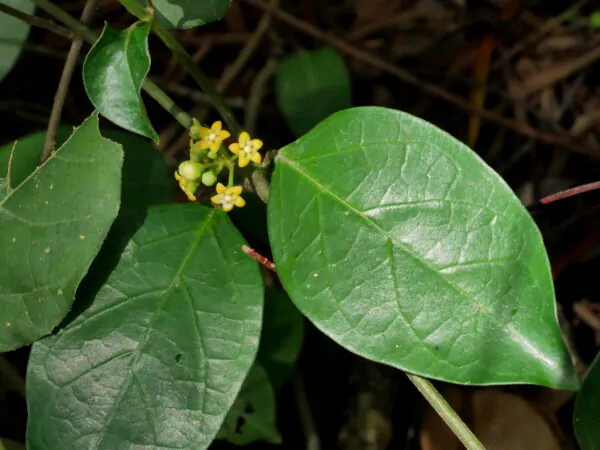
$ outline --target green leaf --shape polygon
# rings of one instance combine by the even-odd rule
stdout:
[[[596,450],[600,449],[600,429],[598,426],[598,419],[600,416],[600,353],[599,353],[588,370],[576,399],[573,420],[574,430],[579,444],[582,450]]]
[[[148,37],[152,24],[139,22],[124,30],[113,30],[106,24],[103,32],[86,57],[83,67],[83,80],[88,97],[101,115],[123,128],[147,137],[157,142],[158,137],[149,120],[140,94],[142,84],[149,71],[150,65],[150,56],[148,48]]]
[[[14,65],[28,36],[30,26],[18,19],[0,12],[0,80],[2,80]],[[33,14],[35,8],[33,3],[28,0],[0,0],[0,3],[19,10],[27,14]]]
[[[304,335],[304,319],[302,315],[286,294],[280,290],[275,288],[266,289],[263,324],[258,359],[267,372],[275,389],[279,389],[292,373],[302,347]]]
[[[297,136],[301,136],[331,114],[351,106],[350,76],[342,58],[333,48],[326,47],[313,51],[300,51],[282,61],[276,71],[275,83],[277,104],[292,131]]]
[[[50,332],[64,317],[70,308],[78,285],[98,251],[119,209],[122,156],[121,146],[102,137],[98,130],[98,118],[94,114],[78,128],[64,145],[0,202],[0,260],[3,267],[0,274],[0,352],[11,350],[30,343]]]
[[[153,0],[152,4],[155,9],[159,21],[165,26],[171,28],[192,28],[216,21],[223,17],[233,0]],[[146,0],[137,0],[135,1],[145,7],[146,5]]]
[[[255,363],[243,385],[241,390],[226,418],[218,435],[218,439],[225,439],[236,445],[246,445],[258,441],[264,441],[274,444],[281,444],[281,438],[276,425],[276,402],[274,392],[266,372],[259,363]]]
[[[463,384],[531,383],[566,389],[578,389],[578,380],[559,331],[551,273],[542,238],[531,217],[504,181],[467,147],[433,125],[404,113],[382,108],[357,108],[336,113],[302,138],[279,151],[268,206],[269,233],[279,277],[294,303],[319,329],[347,349],[372,360],[428,377]]]
[[[56,335],[37,342],[33,347],[28,369],[27,390],[29,417],[27,436],[28,447],[34,449],[88,449],[143,448],[206,449],[215,437],[227,412],[233,403],[256,355],[261,325],[263,289],[258,265],[241,251],[243,240],[224,212],[196,204],[173,204],[150,207],[144,223],[128,244],[118,264],[86,310]]]
[[[0,438],[0,450],[25,450],[25,446],[22,444],[9,439],[4,438]]]
[[[42,152],[46,133],[45,131],[41,131],[22,137],[16,141],[16,146],[11,163],[11,187],[15,188],[33,172],[37,166]],[[10,156],[14,143],[11,143],[0,147],[0,176],[5,176],[7,173]],[[56,143],[58,147],[63,144],[73,132],[73,128],[68,126],[60,126],[57,131]]]

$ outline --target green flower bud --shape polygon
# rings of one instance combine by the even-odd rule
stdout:
[[[218,157],[218,153],[216,152],[208,152],[207,156],[209,159],[213,159],[213,160],[217,158]]]
[[[188,180],[195,180],[200,178],[203,169],[203,165],[199,163],[188,160],[183,162],[179,166],[178,171],[181,176],[182,177]]]
[[[210,186],[214,185],[217,180],[217,178],[216,174],[212,171],[207,171],[202,174],[201,182],[206,186]]]

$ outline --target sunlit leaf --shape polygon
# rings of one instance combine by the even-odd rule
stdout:
[[[98,130],[98,117],[94,115],[85,121],[59,150],[15,188],[10,190],[0,203],[0,315],[0,351],[11,350],[30,343],[50,332],[66,315],[74,299],[76,289],[98,251],[119,209],[122,156],[121,146],[102,137]],[[15,154],[20,151],[17,143]]]
[[[148,40],[151,24],[139,22],[124,30],[113,30],[107,24],[101,35],[88,54],[83,64],[83,79],[86,91],[89,98],[101,115],[123,128],[142,135],[157,141],[158,137],[149,120],[140,93],[142,84],[148,73],[150,66],[150,57],[148,47]]]
[[[294,303],[319,329],[346,348],[369,359],[432,378],[467,384],[531,383],[567,389],[577,389],[579,383],[558,327],[552,277],[542,238],[531,217],[504,181],[467,147],[433,125],[404,113],[382,108],[356,108],[336,113],[303,137],[279,151],[268,205],[269,233],[279,277]]]
[[[155,9],[158,20],[164,25],[171,28],[192,28],[216,21],[223,17],[233,0],[153,0],[152,4]],[[146,6],[146,0],[135,0],[143,6]]]
[[[84,448],[104,449],[127,448],[164,449],[205,449],[210,445],[235,399],[256,355],[261,325],[263,294],[262,282],[257,264],[240,251],[244,241],[223,212],[196,204],[172,204],[149,208],[145,222],[129,242],[118,263],[87,309],[56,335],[37,342],[33,347],[28,369],[27,393],[29,412],[27,439],[29,448],[50,450]]]

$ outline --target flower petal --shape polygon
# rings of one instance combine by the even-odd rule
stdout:
[[[239,142],[242,146],[243,145],[250,140],[250,135],[246,132],[245,131],[241,133],[239,137]]]
[[[218,183],[216,187],[216,190],[217,194],[221,194],[225,193],[227,189],[222,183]]]
[[[212,197],[211,198],[211,202],[215,204],[221,204],[223,200],[224,195],[222,194],[218,194]]]
[[[240,144],[238,143],[234,143],[229,146],[229,149],[232,153],[237,154],[240,152]]]
[[[220,121],[216,121],[212,124],[211,129],[211,130],[219,132],[222,128],[222,122]]]
[[[235,201],[235,206],[240,208],[245,206],[246,203],[244,199],[243,198],[238,196]]]
[[[253,148],[257,151],[262,148],[263,144],[263,142],[259,139],[254,139],[250,142],[252,142]]]
[[[229,189],[229,192],[233,195],[239,196],[242,192],[243,189],[242,186],[234,186]]]
[[[224,140],[230,137],[230,133],[228,131],[224,130],[219,132],[219,138],[220,140]]]
[[[249,160],[246,154],[244,153],[240,153],[238,163],[239,161],[239,167],[242,168],[248,165],[249,161]]]
[[[221,142],[219,141],[215,141],[208,145],[208,147],[210,150],[210,152],[214,152],[213,153],[218,151],[221,145]]]
[[[205,127],[201,127],[199,131],[199,133],[200,137],[204,137],[210,133],[211,131],[211,129]]]
[[[223,210],[226,212],[228,212],[232,210],[233,208],[233,204],[229,203],[225,205],[223,205]]]
[[[261,163],[262,159],[262,157],[260,153],[256,152],[252,154],[250,158],[253,162],[257,164]]]

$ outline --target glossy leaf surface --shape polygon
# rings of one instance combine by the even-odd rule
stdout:
[[[17,187],[8,191],[0,203],[0,264],[3,268],[0,273],[0,351],[8,351],[30,343],[50,332],[66,315],[74,299],[76,289],[98,251],[119,209],[122,156],[121,146],[102,137],[98,130],[98,118],[94,114],[77,129],[66,143]],[[18,144],[14,152],[20,151]]]
[[[471,150],[435,126],[407,114],[383,108],[357,108],[336,113],[299,140],[282,149],[277,158],[268,207],[269,234],[280,280],[297,307],[322,331],[344,347],[364,357],[428,377],[464,384],[530,383],[576,390],[578,381],[558,328],[550,267],[539,230],[510,188]]]
[[[158,19],[163,25],[172,28],[192,28],[216,21],[223,17],[233,0],[154,0],[153,5],[156,11]],[[142,5],[146,6],[145,0],[135,0]]]
[[[3,79],[12,68],[18,57],[29,33],[30,26],[18,19],[0,12],[0,80]],[[34,4],[28,0],[0,0],[1,3],[21,11],[27,14],[32,14],[34,11]]]
[[[600,428],[597,423],[600,417],[600,353],[589,368],[576,399],[573,421],[574,428],[577,440],[582,450],[596,450],[600,449]]]
[[[139,22],[122,31],[111,29],[107,24],[101,35],[88,54],[83,64],[83,80],[88,97],[100,114],[119,126],[127,130],[148,137],[157,142],[158,137],[149,120],[140,94],[142,84],[147,75],[150,68],[150,57],[148,47],[148,40],[151,24]]]
[[[301,136],[331,114],[351,106],[350,77],[342,57],[332,48],[325,47],[318,50],[310,51],[302,50],[284,59],[277,68],[276,75],[276,97],[278,105],[291,129],[296,136]]]
[[[244,241],[223,212],[195,204],[172,204],[149,208],[145,222],[126,247],[119,262],[88,308],[56,335],[40,341],[34,346],[29,364],[27,394],[29,406],[28,447],[38,449],[81,449],[142,448],[204,449],[210,445],[235,399],[256,355],[261,325],[262,307],[262,282],[257,264],[240,251]]]
[[[274,391],[267,373],[260,364],[256,363],[253,367],[243,385],[238,397],[228,414],[219,433],[218,438],[227,440],[236,445],[247,445],[256,441],[264,441],[275,444],[282,443],[276,424],[276,403]]]

